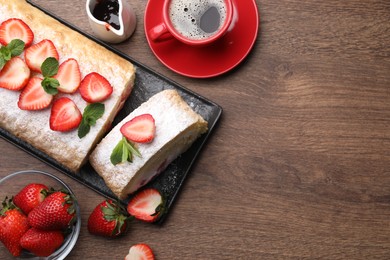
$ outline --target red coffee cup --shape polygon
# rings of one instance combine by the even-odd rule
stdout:
[[[233,5],[231,0],[165,0],[162,12],[162,22],[148,31],[151,40],[157,43],[172,39],[176,39],[186,44],[194,46],[203,46],[214,42],[222,37],[228,31],[233,19]]]

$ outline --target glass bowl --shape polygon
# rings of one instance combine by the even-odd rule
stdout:
[[[33,170],[26,170],[13,173],[5,177],[0,180],[0,202],[2,202],[6,196],[9,198],[16,195],[22,188],[31,183],[41,183],[46,185],[50,189],[51,187],[57,190],[64,189],[74,196],[74,194],[70,188],[59,178],[51,174],[45,172]],[[56,250],[53,254],[47,257],[38,257],[26,251],[22,252],[21,256],[17,257],[16,259],[53,260],[62,260],[71,252],[78,238],[80,231],[81,221],[80,209],[76,199],[75,201],[76,217],[75,223],[71,226],[69,234],[67,234],[61,247]],[[0,255],[9,257],[5,259],[15,259],[4,246],[1,242],[0,245]]]

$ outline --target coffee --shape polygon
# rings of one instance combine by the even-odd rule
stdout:
[[[169,7],[169,14],[171,23],[177,32],[190,39],[199,40],[207,39],[217,33],[224,24],[227,14],[227,8],[224,0],[172,0]]]

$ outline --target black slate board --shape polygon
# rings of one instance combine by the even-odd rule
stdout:
[[[187,103],[208,122],[209,130],[203,135],[184,153],[173,162],[158,176],[144,187],[153,187],[159,189],[166,199],[167,212],[159,219],[158,223],[162,223],[165,219],[185,179],[203,146],[215,127],[222,113],[222,108],[213,102],[189,90],[167,78],[153,71],[144,65],[94,37],[83,32],[69,23],[57,17],[53,14],[31,2],[27,1],[32,5],[37,8],[56,19],[65,25],[94,41],[102,45],[111,51],[133,63],[136,68],[136,78],[133,90],[129,98],[125,103],[123,108],[118,114],[113,123],[113,127],[142,103],[149,99],[153,95],[165,89],[176,89]],[[108,189],[103,180],[88,163],[82,167],[78,173],[73,172],[65,167],[55,160],[2,128],[0,128],[0,137],[8,141],[69,176],[106,197],[113,199],[117,199],[115,195]],[[126,204],[131,197],[120,202]]]

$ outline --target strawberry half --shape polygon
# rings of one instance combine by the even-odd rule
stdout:
[[[28,215],[28,222],[30,225],[32,227],[43,230],[66,230],[71,224],[75,217],[75,204],[74,197],[69,194],[65,192],[59,191],[55,191],[45,198],[45,200],[32,210]]]
[[[155,134],[155,121],[152,115],[148,114],[144,114],[137,116],[132,119],[123,125],[120,129],[121,133],[130,141],[136,142],[139,143],[147,143],[151,142],[154,138]]]
[[[111,200],[105,200],[96,206],[92,213],[90,215],[88,221],[88,231],[92,234],[101,236],[114,238],[119,236],[123,234],[127,231],[128,219],[126,215],[126,211],[117,203],[116,203]]]
[[[164,210],[164,200],[160,192],[156,189],[152,188],[148,188],[141,191],[136,194],[129,202],[127,206],[127,210],[129,214],[133,216],[137,219],[147,222],[154,222],[160,217]]]
[[[58,60],[59,60],[59,56],[57,50],[52,41],[48,40],[49,39],[45,39],[31,46],[25,50],[25,59],[28,66],[31,70],[37,72],[41,73],[41,66],[44,61],[49,57],[53,57]]]
[[[27,185],[19,192],[19,193],[14,196],[13,200],[14,204],[22,210],[26,215],[34,208],[42,202],[45,198],[47,194],[48,188],[46,185],[38,183],[31,183]]]
[[[40,110],[48,107],[51,103],[53,99],[53,95],[51,95],[45,92],[45,91],[41,85],[42,79],[38,77],[33,77],[28,81],[27,85],[20,94],[18,104],[19,108],[23,110]]]
[[[0,87],[5,88],[11,90],[20,90],[24,88],[28,82],[30,77],[30,70],[25,62],[21,58],[17,57],[13,57],[8,61],[0,72]]]
[[[62,97],[56,100],[55,100],[51,109],[50,122],[50,128],[54,131],[59,131],[64,132],[72,130],[78,127],[82,119],[82,115],[76,104],[70,99],[66,97]]]
[[[58,72],[54,77],[55,78],[59,81],[60,85],[57,89],[62,92],[65,93],[74,93],[78,88],[80,84],[81,80],[81,75],[78,63],[75,59],[71,58],[62,63],[59,67]]]
[[[55,250],[61,246],[64,240],[64,236],[61,231],[57,230],[50,231],[40,230],[35,228],[31,228],[21,237],[20,242],[21,247],[29,251],[37,256],[46,257],[51,255]]]
[[[138,244],[137,244],[130,247],[129,252],[125,257],[125,260],[153,260],[155,259],[154,256],[152,249],[146,244],[142,243]]]
[[[10,18],[2,23],[0,26],[0,44],[4,45],[5,46],[9,44],[13,39],[17,39],[22,40],[25,44],[25,48],[29,47],[32,43],[34,38],[34,34],[31,29],[23,20],[16,18]]]
[[[84,100],[90,103],[100,102],[105,100],[112,94],[113,90],[112,86],[111,85],[107,79],[101,75],[95,72],[92,72],[85,76],[80,85],[79,90],[81,95]]]
[[[9,201],[6,197],[2,204],[2,208],[0,211],[0,240],[13,256],[18,256],[21,254],[22,248],[20,245],[20,239],[29,228],[27,217],[13,204],[11,198]]]

